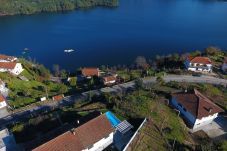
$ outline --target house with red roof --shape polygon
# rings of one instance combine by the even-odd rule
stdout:
[[[90,78],[94,76],[95,76],[99,77],[100,75],[100,73],[99,68],[83,68],[81,71],[83,77]]]
[[[114,143],[114,136],[116,132],[121,133],[121,135],[124,135],[134,127],[126,121],[121,122],[115,115],[108,111],[104,114],[102,114],[95,118],[80,126],[76,128],[74,128],[58,136],[39,146],[33,149],[33,151],[101,151],[108,147],[110,145]]]
[[[0,62],[0,72],[8,72],[14,75],[18,75],[24,70],[21,63],[13,62]]]
[[[63,94],[61,95],[57,95],[52,97],[52,100],[55,101],[62,101],[64,99],[64,95]]]
[[[18,59],[17,58],[13,56],[9,56],[1,54],[0,55],[0,62],[14,62]]]
[[[110,85],[116,83],[117,78],[115,77],[117,76],[110,75],[106,75],[108,76],[103,76],[102,79],[103,84],[106,85]]]
[[[7,105],[6,101],[3,95],[0,94],[0,109],[6,107]]]
[[[196,89],[191,93],[183,92],[172,94],[171,104],[177,109],[188,123],[188,124],[192,126],[193,129],[199,128],[200,127],[211,123],[218,115],[218,113],[223,112],[223,110],[209,99],[202,94],[197,90]]]
[[[224,60],[223,64],[222,65],[222,71],[225,73],[227,73],[227,56]]]
[[[185,60],[185,65],[187,69],[187,70],[191,71],[204,72],[212,72],[212,62],[208,57],[204,57],[198,56],[196,57],[187,57],[186,62]]]

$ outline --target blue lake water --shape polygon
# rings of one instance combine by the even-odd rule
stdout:
[[[161,55],[176,52],[184,52],[199,49],[201,50],[210,45],[214,45],[226,50],[227,48],[227,3],[223,2],[216,2],[209,0],[121,0],[118,8],[105,8],[99,7],[86,10],[80,10],[63,13],[46,13],[27,16],[12,16],[0,17],[0,53],[12,55],[22,56],[22,52],[25,47],[31,50],[28,55],[39,62],[51,68],[53,64],[58,64],[63,68],[70,70],[76,70],[77,67],[90,66],[127,64],[131,64],[138,55],[142,55],[151,58],[157,55]],[[71,48],[77,51],[68,54],[63,52],[64,49],[69,49]]]

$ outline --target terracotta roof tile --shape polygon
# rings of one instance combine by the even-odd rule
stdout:
[[[5,97],[4,99],[3,95],[0,94],[0,102],[4,102],[5,101]]]
[[[113,81],[116,80],[116,77],[112,76],[107,76],[103,77],[104,81],[107,82]]]
[[[56,101],[60,101],[64,99],[64,95],[55,95],[57,96],[53,96],[52,99]]]
[[[0,62],[0,68],[9,69],[14,69],[17,63],[15,62]]]
[[[71,131],[69,131],[42,145],[33,150],[34,151],[80,151],[87,148],[110,134],[110,133],[114,131],[111,124],[104,113],[98,117],[93,119],[77,128]]]
[[[15,59],[16,59],[16,57],[4,55],[2,54],[0,54],[0,59],[2,60],[11,61]]]
[[[75,129],[75,131],[79,137],[82,145],[83,145],[84,148],[88,148],[91,145],[105,137],[109,135],[114,130],[111,124],[107,118],[105,114],[103,114],[98,117]]]
[[[83,68],[81,72],[82,72],[82,75],[86,77],[91,76],[99,76],[99,69],[97,68]]]
[[[192,63],[196,63],[207,64],[211,64],[212,63],[210,59],[207,57],[196,57],[192,58],[194,57],[189,57],[190,62]]]
[[[53,139],[46,143],[34,149],[33,151],[81,151],[83,149],[78,136],[73,134],[73,133],[69,131],[59,136],[54,139]]]
[[[200,91],[194,90],[194,93],[176,93],[171,96],[175,98],[176,98],[177,102],[181,104],[189,112],[197,118],[200,119],[203,117],[208,117],[206,116],[212,115],[216,113],[223,112],[223,110],[206,97],[199,92]]]

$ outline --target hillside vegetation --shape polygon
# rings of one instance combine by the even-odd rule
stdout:
[[[42,12],[53,12],[58,11],[73,10],[79,8],[85,8],[95,6],[107,6],[111,7],[119,5],[118,4],[118,0],[0,0],[0,16],[2,15],[6,15],[25,14],[30,14]]]

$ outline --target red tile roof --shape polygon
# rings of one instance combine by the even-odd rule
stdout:
[[[103,77],[103,80],[106,82],[115,81],[116,79],[116,77],[112,76],[107,76]]]
[[[114,130],[111,124],[107,118],[105,114],[103,114],[96,118],[75,129],[75,131],[80,139],[81,143],[82,144],[84,148],[88,148],[88,147],[96,142],[97,142],[103,138],[108,136],[108,135],[114,131]]]
[[[5,100],[5,99],[0,93],[0,102],[4,102]]]
[[[97,68],[83,68],[81,72],[82,72],[82,75],[86,77],[93,76],[99,76],[99,69]]]
[[[9,69],[14,69],[17,63],[15,62],[0,62],[0,68]]]
[[[34,151],[80,151],[87,148],[97,142],[103,138],[107,136],[114,131],[111,124],[107,118],[105,114],[104,114],[90,121],[71,131],[69,131],[42,145],[33,150]]]
[[[53,96],[52,99],[55,101],[60,101],[64,99],[64,95],[55,95],[57,96]]]
[[[223,110],[206,97],[199,92],[200,91],[194,90],[194,92],[192,93],[176,93],[171,96],[174,97],[178,103],[182,104],[183,107],[194,116],[199,119],[203,118],[201,117],[206,117],[210,115],[212,115],[216,113],[223,112]]]
[[[77,135],[75,135],[71,132],[69,131],[59,136],[54,139],[53,139],[46,143],[34,149],[33,151],[81,151],[83,148]]]
[[[0,59],[3,60],[10,61],[16,59],[16,57],[4,55],[0,55]]]
[[[189,57],[190,62],[193,63],[207,64],[211,64],[213,62],[207,57],[196,57],[192,58],[194,57]]]

